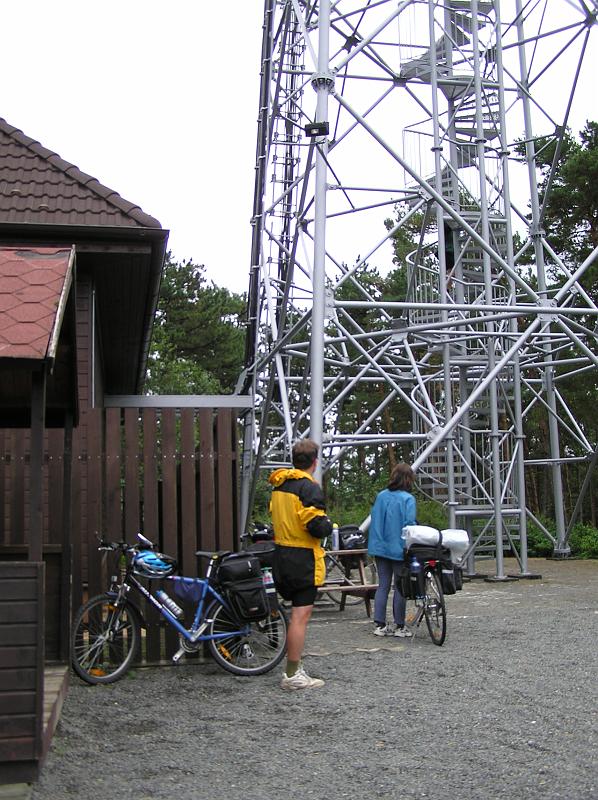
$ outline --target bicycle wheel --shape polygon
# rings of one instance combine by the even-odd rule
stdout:
[[[220,603],[216,602],[208,608],[207,616],[211,621],[207,634],[219,637],[208,641],[208,648],[216,663],[227,671],[239,675],[258,675],[268,672],[280,662],[286,650],[287,626],[286,618],[282,610],[272,611],[266,619],[255,622],[241,622],[235,618],[231,611]]]
[[[325,556],[326,574],[325,583],[344,583],[346,578],[345,570],[339,560],[329,556]],[[377,584],[377,573],[374,559],[366,555],[365,568],[365,572],[368,583]],[[343,592],[331,590],[324,593],[336,604],[340,605],[342,598]],[[365,598],[348,594],[345,601],[345,605],[353,605],[362,602]],[[354,568],[349,570],[348,580],[353,580],[356,584],[360,584],[358,569]]]
[[[435,645],[440,646],[444,643],[446,635],[446,617],[445,604],[442,589],[437,575],[428,571],[425,574],[425,599],[424,612],[429,633],[432,640]]]
[[[71,642],[72,648],[71,658],[73,669],[83,680],[90,684],[108,684],[121,678],[129,669],[138,651],[141,637],[141,623],[136,609],[127,603],[118,607],[114,605],[114,598],[107,594],[94,596],[78,610],[74,623]]]

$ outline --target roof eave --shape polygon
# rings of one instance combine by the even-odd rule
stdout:
[[[50,363],[53,364],[56,354],[63,319],[72,283],[74,265],[75,263],[75,247],[72,245],[64,282],[59,301],[46,355]]]
[[[99,239],[106,240],[144,239],[154,241],[167,240],[169,233],[168,229],[156,227],[126,226],[60,225],[49,223],[21,223],[6,221],[0,221],[0,237],[10,234],[10,240],[20,240],[25,239],[31,241],[31,237],[54,241],[62,239],[72,244],[78,241]]]

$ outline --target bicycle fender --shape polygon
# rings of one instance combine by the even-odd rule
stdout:
[[[147,629],[147,624],[144,617],[143,613],[139,605],[134,599],[127,597],[126,600],[126,604],[130,605],[138,615],[140,622],[142,627]],[[104,593],[112,598],[116,599],[119,593],[112,591],[108,591]]]

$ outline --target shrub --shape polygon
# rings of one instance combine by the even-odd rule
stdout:
[[[350,498],[346,496],[343,503],[337,502],[328,506],[328,514],[332,520],[340,526],[347,524],[360,524],[369,516],[375,495],[369,500],[356,497]],[[442,505],[434,501],[416,496],[417,510],[416,514],[418,524],[433,527],[441,530],[448,527],[446,511]]]
[[[344,525],[359,525],[369,516],[371,509],[371,504],[365,503],[357,503],[353,505],[335,506],[327,508],[328,515],[332,521],[341,527]]]
[[[425,499],[420,496],[416,496],[417,507],[416,512],[417,520],[418,524],[432,527],[441,530],[448,528],[448,520],[445,508],[439,503],[435,501]]]
[[[553,544],[537,526],[532,522],[528,522],[527,531],[527,541],[528,545],[527,550],[528,556],[533,557],[551,557],[553,550]],[[543,519],[542,522],[549,531],[553,534],[554,522]]]
[[[598,558],[598,530],[590,525],[579,523],[573,527],[569,541],[571,549],[571,554],[584,559]]]

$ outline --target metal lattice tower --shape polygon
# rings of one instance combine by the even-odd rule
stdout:
[[[598,0],[553,0],[522,5],[521,0],[320,1],[265,0],[245,388],[256,396],[254,413],[245,419],[242,510],[246,519],[259,470],[288,463],[293,440],[307,434],[323,444],[323,471],[331,468],[350,448],[408,442],[421,489],[447,507],[451,527],[465,527],[471,536],[470,568],[476,551],[491,537],[499,578],[503,577],[503,546],[517,541],[522,575],[527,574],[524,430],[526,415],[541,408],[549,430],[550,452],[544,463],[551,476],[557,512],[556,553],[567,554],[568,523],[563,514],[561,469],[568,456],[561,447],[562,429],[575,439],[591,467],[597,449],[571,416],[558,382],[598,365],[597,308],[580,283],[596,252],[583,264],[564,264],[544,238],[536,159],[537,136],[556,143],[557,155],[567,126],[581,66],[588,57],[598,11]],[[387,272],[392,266],[392,237],[419,224],[418,243],[406,257],[407,289],[405,296],[384,303],[362,278],[366,264]],[[369,415],[346,433],[340,424],[344,402],[359,388],[377,399]],[[380,426],[399,402],[409,424]],[[518,263],[532,255],[534,284],[521,277]],[[558,291],[547,278],[547,264],[561,279]],[[515,141],[523,141],[524,157],[514,158]],[[514,252],[514,232],[520,235],[521,247]]]

